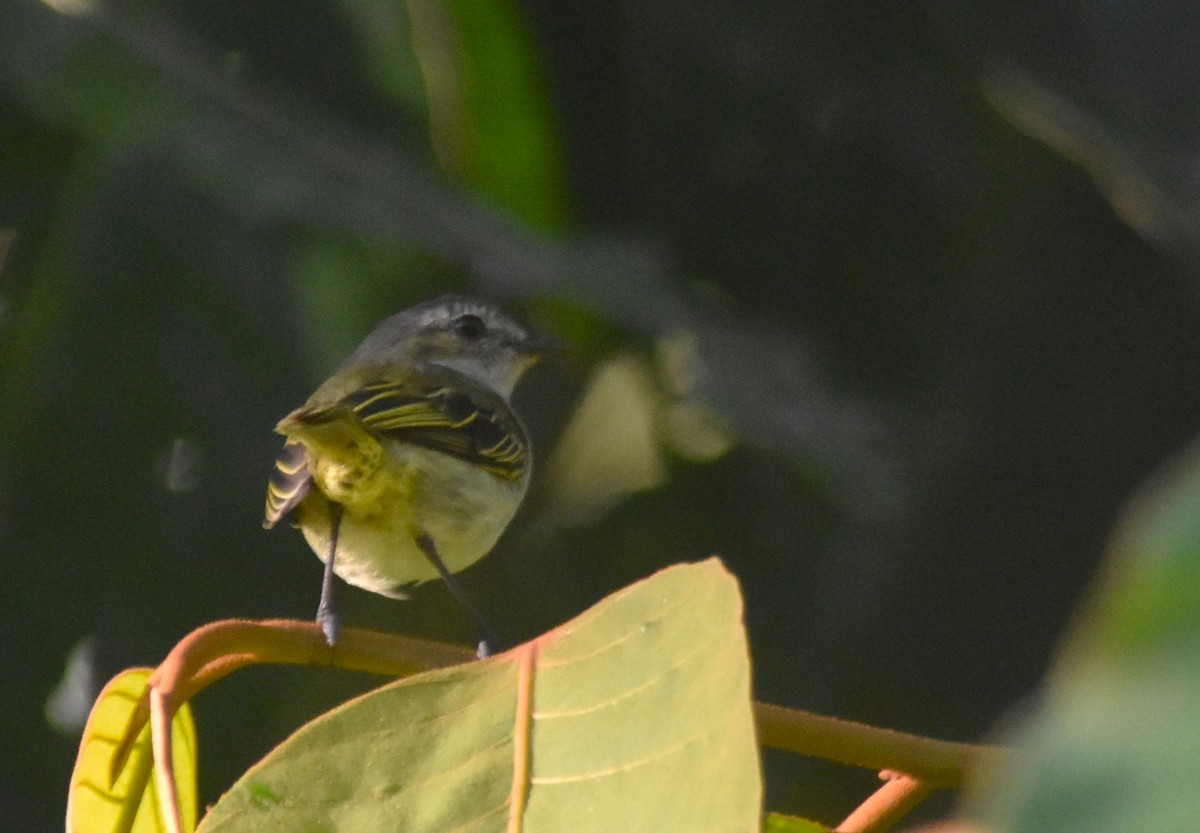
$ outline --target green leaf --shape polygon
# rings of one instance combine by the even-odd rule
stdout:
[[[1200,795],[1195,788],[1195,773],[1200,770],[1200,736],[1195,729],[1200,710],[1200,456],[1195,448],[1182,465],[1137,501],[1123,524],[1101,580],[1054,673],[1041,710],[1015,736],[1021,751],[1010,767],[979,788],[974,804],[991,829],[1007,831],[1100,833],[1135,830],[1194,832],[1200,817]]]
[[[542,231],[564,228],[567,203],[562,153],[557,140],[557,127],[535,47],[512,0],[458,0],[450,4],[458,41],[463,109],[461,126],[462,170],[471,184]]]
[[[776,813],[769,813],[766,818],[763,825],[763,833],[830,833],[830,828],[812,820]]]
[[[557,127],[535,46],[515,5],[509,0],[480,0],[444,2],[416,0],[407,4],[412,43],[424,80],[432,146],[443,168],[462,177],[474,189],[542,231],[562,229],[565,225],[567,200],[562,152],[557,137]]]
[[[237,782],[201,823],[204,833],[283,830],[525,831],[757,831],[760,824],[761,784],[751,707],[748,655],[736,582],[715,558],[699,564],[673,567],[617,593],[570,622],[525,645],[488,660],[408,678],[358,699],[303,727]]]
[[[149,723],[141,730],[116,781],[110,781],[114,753],[129,721],[147,687],[151,669],[131,669],[121,673],[106,685],[99,695],[86,724],[69,786],[66,830],[70,833],[159,833],[164,830],[158,813],[156,788],[153,780]],[[189,831],[195,829],[197,814],[196,789],[196,736],[190,707],[185,703],[175,715],[172,725],[172,748],[176,787],[184,829]]]

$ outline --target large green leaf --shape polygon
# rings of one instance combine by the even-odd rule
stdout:
[[[528,831],[751,831],[760,828],[761,785],[751,708],[748,656],[737,584],[715,558],[700,564],[673,567],[613,595],[574,620],[521,647],[488,660],[408,678],[352,702],[302,728],[237,782],[201,823],[204,833],[282,830]]]
[[[1195,448],[1183,464],[1137,501],[1121,529],[1093,601],[1079,623],[1054,674],[1043,706],[1016,737],[1021,751],[1011,767],[980,788],[974,803],[994,831],[1102,833],[1137,830],[1189,833],[1200,828],[1200,795],[1194,785],[1200,768],[1200,612],[1200,455]]]
[[[458,94],[461,104],[457,127],[459,135],[459,168],[470,184],[538,229],[551,230],[564,228],[567,202],[562,153],[557,140],[557,126],[535,47],[515,4],[508,0],[456,0],[443,6],[453,22],[457,46]]]

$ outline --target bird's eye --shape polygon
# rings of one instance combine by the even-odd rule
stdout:
[[[473,341],[478,339],[484,335],[486,327],[481,318],[473,314],[464,314],[455,320],[453,326],[455,332],[461,337],[469,341]]]

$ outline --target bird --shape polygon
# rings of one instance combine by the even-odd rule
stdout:
[[[499,640],[467,597],[454,576],[488,554],[519,508],[529,485],[532,460],[527,433],[509,403],[518,380],[543,354],[563,348],[563,342],[528,329],[492,302],[463,295],[448,295],[410,307],[380,322],[305,403],[288,414],[274,427],[285,439],[268,482],[263,527],[269,529],[285,518],[300,529],[309,546],[325,564],[317,621],[330,647],[338,641],[340,620],[334,599],[333,574],[352,585],[392,598],[406,598],[407,587],[440,577],[480,628],[479,656],[491,654]]]

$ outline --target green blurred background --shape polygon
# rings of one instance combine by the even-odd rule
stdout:
[[[0,6],[0,617],[1,628],[0,823],[6,831],[59,829],[76,738],[44,716],[72,649],[86,639],[98,682],[125,665],[154,664],[188,629],[221,617],[312,616],[321,567],[295,532],[260,530],[264,482],[279,442],[271,429],[383,315],[445,290],[492,295],[575,349],[533,373],[516,400],[545,462],[594,372],[615,355],[631,356],[651,386],[632,401],[675,404],[734,444],[700,451],[676,422],[654,434],[662,484],[579,514],[563,507],[550,465],[539,466],[531,500],[495,553],[462,577],[491,620],[513,640],[530,638],[657,567],[718,552],[743,582],[759,698],[955,740],[977,740],[1036,689],[1128,495],[1200,427],[1197,160],[1200,22],[1182,3],[823,3],[641,0],[621,3],[390,0],[4,1]],[[223,682],[196,702],[207,800],[307,716],[376,681],[324,671],[252,669]],[[768,805],[836,821],[872,785],[872,775],[768,755]],[[473,633],[442,587],[428,586],[403,605],[344,589],[347,622],[466,643]]]

